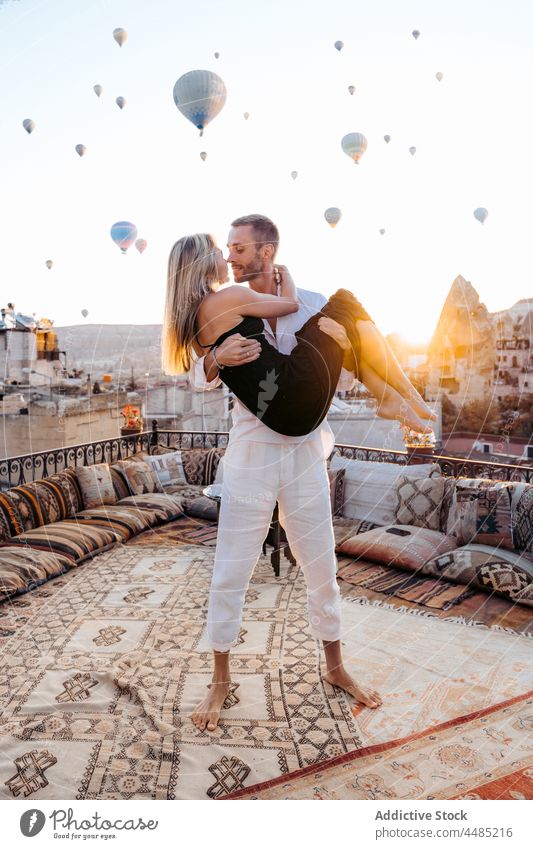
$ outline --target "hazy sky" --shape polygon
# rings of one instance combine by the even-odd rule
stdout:
[[[413,342],[429,339],[453,279],[460,273],[473,284],[491,312],[533,295],[531,237],[531,120],[533,3],[480,0],[365,0],[248,0],[195,0],[195,4],[165,0],[21,0],[0,4],[0,64],[2,79],[0,186],[0,227],[2,247],[1,302],[14,301],[18,310],[52,318],[57,325],[84,322],[79,310],[89,309],[88,323],[149,323],[162,321],[167,256],[174,240],[191,231],[211,231],[223,245],[233,216],[260,211],[277,221],[282,237],[279,260],[289,266],[298,285],[330,294],[341,285],[352,289],[385,333],[400,331]],[[177,111],[171,95],[176,78],[195,67],[215,70],[229,90],[226,106],[200,139],[198,131]],[[142,257],[133,247],[124,257],[108,235],[113,222],[124,219],[133,221],[149,244]],[[369,146],[358,167],[340,149],[341,136],[356,131],[366,134]],[[328,206],[340,206],[344,217],[333,231],[322,216]],[[121,49],[111,36],[115,27],[125,27],[130,37]],[[471,214],[478,205],[490,210],[484,226]],[[36,121],[36,130],[29,136],[21,125],[25,117]],[[73,148],[85,143],[88,153],[80,159]],[[123,111],[114,102],[119,94],[128,100]],[[97,82],[105,89],[99,100],[92,90]],[[332,45],[339,38],[346,44],[340,54]]]

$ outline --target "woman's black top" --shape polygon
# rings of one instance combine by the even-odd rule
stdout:
[[[220,344],[228,337],[236,333],[257,340],[261,346],[261,354],[256,360],[237,366],[225,366],[219,373],[220,378],[243,404],[266,425],[274,431],[289,436],[305,435],[318,427],[326,416],[338,383],[344,354],[339,344],[317,326],[321,316],[329,316],[343,325],[351,342],[356,371],[360,356],[360,341],[355,325],[357,319],[373,320],[349,290],[341,289],[332,296],[321,310],[310,318],[296,334],[297,344],[289,355],[283,354],[267,341],[262,318],[247,316],[236,326],[220,335],[210,348]]]

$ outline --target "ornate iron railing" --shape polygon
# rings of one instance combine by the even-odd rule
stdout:
[[[135,434],[7,458],[0,461],[0,489],[5,489],[59,472],[68,466],[85,466],[103,462],[112,463],[157,444],[177,449],[224,447],[228,444],[228,432],[158,430],[157,420],[153,420],[152,429]],[[422,452],[407,452],[341,444],[336,444],[335,451],[344,457],[377,462],[390,462],[404,465],[425,462],[438,462],[445,476],[482,477],[510,481],[533,482],[533,467],[457,458],[436,454],[428,455]]]

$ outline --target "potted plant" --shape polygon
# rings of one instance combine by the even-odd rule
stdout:
[[[124,420],[120,430],[122,435],[126,435],[134,433],[138,433],[142,431],[143,423],[141,413],[139,408],[132,405],[127,405],[122,408],[121,413]]]
[[[406,425],[400,425],[402,431],[402,435],[408,457],[408,463],[424,462],[424,456],[433,456],[436,441],[434,432],[427,434],[419,433],[413,430]],[[421,458],[419,460],[413,455],[417,455]]]

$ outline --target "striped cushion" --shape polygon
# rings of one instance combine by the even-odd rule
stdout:
[[[18,486],[0,494],[0,542],[4,539],[15,536],[25,531],[58,521],[73,515],[83,508],[83,502],[76,475],[73,469],[69,468],[61,472],[42,479]]]
[[[183,466],[188,483],[205,486],[213,484],[220,459],[225,453],[225,448],[202,449],[181,450]]]
[[[110,472],[117,501],[127,497],[131,494],[127,481],[115,466],[110,466]]]
[[[28,531],[21,534],[9,541],[9,546],[27,546],[32,549],[56,553],[70,558],[77,563],[111,547],[115,544],[128,538],[128,533],[112,529],[105,520],[85,519],[77,521],[74,517],[57,523]]]
[[[168,494],[151,493],[135,496],[130,496],[120,501],[120,506],[130,505],[141,509],[146,515],[151,525],[155,525],[169,521],[177,518],[183,514],[182,504],[183,500],[181,497]]]
[[[63,573],[76,564],[70,557],[49,552],[37,551],[9,545],[0,548],[0,600],[16,594],[26,592],[43,583],[53,577]]]
[[[145,512],[138,508],[132,506],[118,505],[105,505],[98,507],[88,509],[79,513],[72,521],[93,519],[99,523],[104,523],[113,530],[122,535],[127,534],[127,538],[134,536],[146,530],[150,529],[151,525],[148,517]]]

